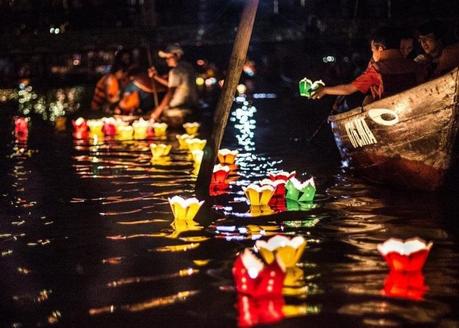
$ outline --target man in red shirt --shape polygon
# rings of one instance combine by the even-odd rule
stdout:
[[[364,94],[369,94],[371,97],[366,99],[366,103],[394,94],[414,86],[418,83],[423,82],[424,76],[421,67],[412,61],[404,58],[400,52],[400,37],[396,30],[391,28],[384,27],[377,30],[372,37],[371,42],[372,59],[369,64],[367,69],[351,83],[334,86],[326,86],[319,89],[312,95],[312,99],[320,99],[326,95],[349,95],[359,91]]]

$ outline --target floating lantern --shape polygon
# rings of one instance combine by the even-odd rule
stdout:
[[[191,139],[194,137],[188,134],[183,134],[181,135],[176,135],[176,137],[179,143],[179,148],[182,149],[188,149],[188,144],[186,142],[187,139]]]
[[[244,84],[238,84],[236,88],[237,91],[239,95],[244,94],[246,93],[247,89],[246,85]]]
[[[155,137],[166,137],[166,131],[168,127],[169,126],[165,123],[153,123],[153,125],[154,133]]]
[[[117,128],[116,139],[121,140],[132,140],[133,136],[133,127],[128,125],[127,126],[123,126],[119,125]]]
[[[29,131],[28,125],[29,121],[29,118],[21,117],[16,117],[14,121],[15,125],[15,138],[19,141],[23,141],[27,140]]]
[[[402,298],[417,300],[421,300],[428,288],[425,284],[424,276],[421,271],[409,272],[401,272],[392,270],[388,275],[384,283],[383,295],[391,297]]]
[[[255,246],[266,263],[271,264],[276,260],[282,269],[294,268],[297,263],[303,254],[306,244],[306,240],[301,236],[297,236],[291,239],[287,237],[279,235],[276,235],[267,241],[259,240],[255,243]]]
[[[117,122],[114,118],[110,117],[111,118],[104,118],[102,119],[103,123],[103,132],[105,136],[115,136],[117,132],[117,127],[118,123]]]
[[[206,144],[206,140],[205,139],[193,138],[189,138],[191,139],[186,139],[185,141],[190,151],[197,150],[203,150]]]
[[[314,198],[316,189],[313,177],[302,183],[294,177],[291,177],[287,182],[285,186],[286,190],[286,198],[294,201],[301,202],[312,202]]]
[[[153,158],[157,158],[169,155],[170,151],[172,147],[171,145],[161,144],[156,144],[152,143],[151,145],[150,143],[150,148]]]
[[[269,185],[260,186],[256,184],[253,183],[243,190],[247,198],[250,205],[268,205],[268,204],[272,197],[275,191],[273,187]]]
[[[233,265],[232,271],[237,291],[242,294],[248,295],[254,297],[281,297],[285,274],[277,263],[278,262],[273,262],[271,265],[265,266],[263,262],[254,255],[249,249],[245,249],[236,259]]]
[[[192,157],[195,164],[199,166],[201,165],[202,159],[204,154],[203,150],[193,150],[192,152],[191,150]]]
[[[148,134],[148,129],[150,125],[149,121],[147,121],[142,118],[141,118],[138,120],[133,122],[132,124],[134,131],[134,139],[138,140],[142,140],[147,138],[148,137],[147,132]]]
[[[184,220],[188,222],[192,222],[204,201],[200,201],[196,198],[191,198],[185,199],[179,196],[175,196],[168,199],[174,216],[174,220]]]
[[[66,129],[67,118],[64,116],[60,116],[55,119],[55,130],[59,132],[64,132]]]
[[[286,199],[285,206],[288,211],[308,211],[315,207],[315,204],[311,202],[299,202],[294,200]],[[271,202],[270,205],[272,205]]]
[[[218,164],[214,166],[213,173],[211,180],[211,183],[220,184],[225,183],[230,171],[230,168],[227,166],[225,166]]]
[[[261,186],[262,185],[269,185],[273,187],[275,191],[274,192],[273,197],[280,197],[284,198],[286,190],[285,187],[286,181],[281,179],[277,180],[264,179],[260,181]]]
[[[89,128],[91,136],[95,138],[95,137],[99,138],[104,136],[103,130],[103,126],[104,124],[102,120],[87,120],[87,125]]]
[[[314,81],[314,82],[306,78],[303,78],[299,83],[299,91],[300,95],[309,98],[313,95],[315,91],[319,89],[321,87],[325,86],[324,82],[322,80]]]
[[[283,310],[285,303],[283,297],[271,298],[255,298],[244,295],[238,295],[237,307],[238,313],[238,327],[251,327],[263,324],[273,324],[282,320],[285,316]]]
[[[270,179],[274,181],[278,180],[282,180],[287,181],[292,178],[295,177],[296,173],[296,171],[289,172],[283,171],[275,171],[277,172],[272,172],[268,173],[269,180]]]
[[[377,246],[378,250],[384,258],[391,270],[400,271],[410,271],[410,272],[422,270],[433,243],[431,242],[427,244],[425,241],[419,238],[412,238],[405,241],[398,239],[391,238],[384,242],[384,243]]]
[[[224,148],[226,149],[220,149],[218,152],[218,159],[220,164],[222,164],[233,165],[238,154],[238,151],[236,150],[231,150]]]
[[[194,122],[190,123],[185,123],[184,122],[183,127],[188,135],[196,135],[198,132],[200,125],[201,124],[197,122]]]
[[[73,130],[73,137],[76,139],[84,139],[88,138],[88,127],[87,123],[84,118],[80,117],[76,120],[72,120]]]

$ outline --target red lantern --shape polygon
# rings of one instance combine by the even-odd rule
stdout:
[[[209,187],[209,195],[212,196],[218,196],[224,194],[226,194],[228,191],[229,184],[227,183],[211,183]]]
[[[404,242],[401,240],[392,238],[381,244],[378,245],[378,251],[381,253],[391,270],[400,271],[402,272],[407,271],[407,272],[420,271],[424,265],[428,255],[432,246],[432,242],[427,244],[424,240],[417,238],[408,239]]]
[[[82,118],[79,118],[75,121],[72,120],[72,124],[74,129],[73,133],[73,137],[76,139],[87,139],[88,137],[88,126],[86,121]]]
[[[28,136],[28,125],[29,119],[24,117],[16,117],[15,120],[15,138],[19,141],[23,141],[27,140]]]
[[[296,175],[296,171],[289,172],[283,171],[280,171],[276,172],[272,172],[268,173],[268,177],[273,181],[279,180],[288,181],[288,180]]]
[[[247,249],[237,257],[234,263],[232,271],[237,291],[242,294],[248,295],[254,297],[269,297],[273,298],[282,296],[282,291],[285,274],[279,266],[276,261],[269,265],[265,266],[262,261],[257,258],[250,250]]]
[[[115,122],[109,121],[108,120],[104,122],[103,130],[102,130],[105,136],[115,136],[117,131]]]
[[[218,184],[224,184],[229,174],[230,170],[228,166],[224,166],[217,164],[214,168],[212,177],[211,182],[211,183]]]
[[[284,314],[282,310],[285,303],[283,297],[273,298],[254,298],[244,295],[238,295],[237,308],[239,316],[238,317],[238,327],[251,327],[260,324],[272,324],[280,321],[284,318]]]
[[[405,272],[391,271],[384,282],[384,286],[383,295],[391,297],[411,299],[414,300],[421,300],[428,288],[425,284],[424,276],[421,271],[413,272]]]
[[[155,136],[154,129],[151,125],[149,127],[148,125],[147,132],[147,138],[153,138]]]

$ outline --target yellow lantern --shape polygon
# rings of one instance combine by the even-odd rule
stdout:
[[[181,135],[176,135],[176,137],[179,143],[179,149],[188,149],[188,143],[187,145],[186,140],[194,138],[191,135],[187,134],[183,134]]]
[[[238,151],[236,150],[231,150],[224,148],[226,149],[220,149],[218,152],[218,159],[220,164],[233,165],[238,154]]]
[[[183,128],[184,128],[187,134],[192,135],[196,135],[198,132],[200,125],[201,124],[197,122],[193,122],[191,123],[187,123],[183,124]]]
[[[138,120],[133,122],[132,124],[134,131],[134,139],[138,140],[142,140],[147,138],[147,131],[150,123],[142,118],[141,118]]]
[[[150,148],[153,158],[158,158],[169,155],[170,151],[172,147],[171,145],[161,144],[156,144],[152,143],[151,145],[150,143]]]
[[[250,205],[253,206],[268,205],[268,204],[271,199],[273,195],[275,190],[272,186],[268,185],[260,186],[256,184],[253,183],[244,189],[244,192],[247,198]]]
[[[197,150],[202,150],[204,149],[206,144],[206,139],[192,138],[190,139],[186,139],[185,143],[186,142],[190,151]]]
[[[264,260],[269,264],[276,260],[283,270],[285,271],[290,268],[294,268],[301,257],[304,251],[306,244],[306,240],[301,236],[297,236],[291,239],[285,236],[277,235],[267,241],[259,240],[255,243],[255,246]]]
[[[165,123],[153,123],[153,125],[154,133],[155,137],[160,137],[158,138],[165,137],[166,137],[166,131],[168,127],[169,126]]]
[[[126,126],[121,126],[121,125],[117,127],[116,134],[116,139],[121,140],[132,140],[133,134],[133,127],[128,125]]]

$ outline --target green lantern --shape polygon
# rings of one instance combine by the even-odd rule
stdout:
[[[316,90],[325,85],[322,80],[314,81],[314,82],[306,78],[303,78],[299,83],[299,91],[300,95],[305,97],[310,98]]]
[[[316,189],[315,184],[313,178],[310,179],[302,183],[294,177],[287,181],[285,186],[286,190],[286,198],[293,201],[300,202],[312,202],[315,196]]]

